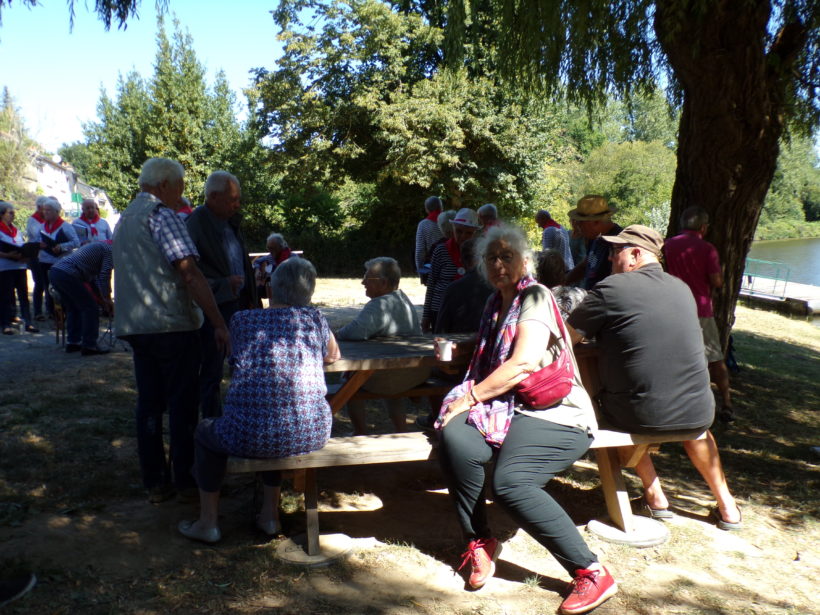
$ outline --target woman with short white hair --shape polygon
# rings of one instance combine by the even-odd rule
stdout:
[[[43,213],[44,221],[40,234],[40,251],[38,257],[41,270],[47,281],[50,269],[58,260],[80,246],[80,242],[76,232],[72,225],[65,222],[61,216],[62,207],[55,198],[48,198],[43,203]],[[54,303],[50,294],[46,289],[45,296],[46,310],[49,316],[53,317],[54,309]]]
[[[277,458],[303,454],[322,448],[330,436],[332,414],[326,398],[323,364],[335,362],[340,355],[338,346],[325,318],[316,308],[309,305],[315,286],[316,270],[308,260],[299,258],[287,260],[277,267],[271,279],[271,305],[269,309],[242,310],[234,314],[230,322],[233,373],[221,417],[201,421],[195,433],[195,462],[193,472],[200,491],[200,515],[198,521],[180,521],[179,532],[190,539],[215,544],[221,537],[218,522],[219,490],[224,479],[228,455],[256,458]],[[281,532],[278,507],[282,472],[263,472],[263,505],[256,521],[257,528],[268,536]]]
[[[25,323],[26,332],[39,332],[32,322],[27,289],[26,263],[28,259],[23,257],[23,248],[24,240],[21,232],[13,223],[15,215],[14,207],[6,201],[0,201],[0,241],[3,245],[0,251],[0,327],[5,335],[13,334],[12,323],[15,317],[16,307],[14,296],[16,290],[19,299],[21,315]]]

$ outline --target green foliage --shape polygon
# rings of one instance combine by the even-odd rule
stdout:
[[[811,138],[795,136],[789,141],[782,143],[777,168],[765,201],[756,235],[757,239],[816,236],[817,230],[812,226],[806,225],[806,221],[818,220],[820,195],[820,161]]]
[[[242,180],[244,175],[255,175],[258,169],[247,166],[258,158],[259,143],[254,135],[251,146],[235,116],[236,101],[222,72],[218,73],[212,90],[207,87],[204,68],[195,56],[191,35],[183,32],[175,19],[172,38],[166,35],[163,20],[158,19],[157,49],[153,75],[148,81],[134,71],[118,79],[116,98],[111,98],[103,91],[97,108],[98,120],[84,126],[86,152],[72,145],[68,158],[84,171],[86,180],[105,189],[118,209],[124,208],[135,194],[140,167],[147,158],[160,155],[178,160],[186,168],[186,193],[193,202],[201,202],[204,182],[210,172],[222,168],[232,171]],[[259,201],[259,191],[255,185],[250,192]]]
[[[675,154],[661,141],[608,143],[593,151],[580,168],[580,189],[577,194],[603,194],[618,210],[617,221],[623,226],[636,223],[654,226],[659,224],[658,210],[668,212],[675,175]]]
[[[34,144],[27,134],[23,121],[8,89],[4,87],[2,97],[2,108],[0,108],[0,199],[9,200],[22,198],[25,192],[21,179],[28,160],[28,150]]]

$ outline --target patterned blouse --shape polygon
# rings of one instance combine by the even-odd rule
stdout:
[[[238,311],[231,319],[232,361],[234,368],[231,384],[225,400],[223,417],[215,419],[215,430],[225,448],[233,455],[254,458],[274,458],[302,454],[322,448],[330,436],[332,417],[329,405],[325,400],[326,390],[323,368],[323,357],[327,354],[330,330],[324,316],[314,307],[287,307],[283,308]]]

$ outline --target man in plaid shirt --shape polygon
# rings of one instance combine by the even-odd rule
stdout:
[[[138,451],[143,481],[153,504],[174,496],[174,489],[187,492],[197,487],[190,471],[194,457],[193,434],[198,415],[198,370],[200,362],[200,343],[198,330],[202,323],[202,311],[214,328],[215,341],[218,347],[227,349],[229,342],[228,330],[207,282],[197,265],[198,253],[182,219],[176,214],[184,188],[184,169],[178,162],[163,158],[152,158],[144,163],[139,180],[140,191],[123,214],[114,234],[115,294],[116,305],[115,334],[132,345],[138,398],[136,412]],[[167,408],[169,414],[170,462],[166,459],[162,429],[162,415]]]

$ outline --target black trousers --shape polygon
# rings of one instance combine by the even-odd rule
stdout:
[[[568,467],[588,450],[592,437],[582,430],[519,414],[515,415],[503,444],[496,453],[476,428],[466,422],[469,413],[465,412],[451,420],[441,433],[440,460],[465,538],[490,538],[491,533],[487,520],[484,494],[485,466],[495,454],[496,461],[493,485],[496,500],[515,521],[537,541],[546,548],[571,575],[597,561],[597,556],[590,551],[571,519],[559,504],[543,488],[555,475]]]

